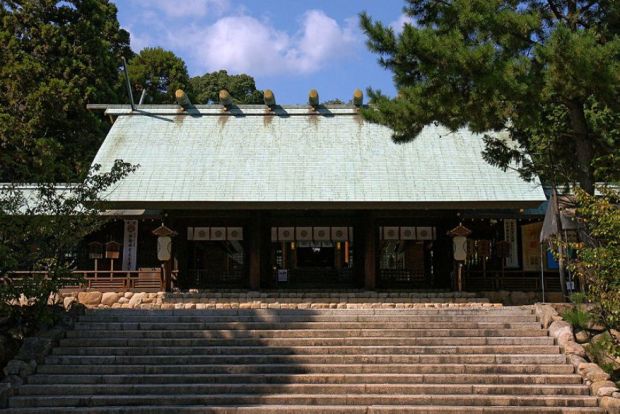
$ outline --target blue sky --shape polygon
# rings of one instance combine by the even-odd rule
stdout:
[[[113,0],[118,8],[118,17],[122,26],[131,33],[131,48],[137,52],[147,46],[160,46],[173,52],[184,59],[192,76],[224,68],[230,73],[246,73],[254,77],[259,89],[273,89],[279,103],[286,104],[306,102],[308,90],[318,88],[321,101],[338,98],[348,102],[355,88],[365,89],[370,86],[391,95],[395,94],[390,72],[378,66],[377,56],[369,53],[365,45],[365,38],[360,29],[358,15],[363,10],[375,18],[398,29],[403,24],[402,0],[216,0]]]

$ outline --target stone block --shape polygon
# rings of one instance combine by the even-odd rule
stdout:
[[[592,394],[599,397],[612,396],[614,392],[619,391],[614,382],[606,380],[602,381],[593,382],[591,386]]]
[[[550,337],[558,338],[558,341],[561,337],[565,338],[569,337],[572,339],[573,335],[573,331],[572,327],[568,322],[562,321],[553,321],[548,328]]]
[[[608,379],[611,377],[596,364],[592,363],[583,363],[578,366],[578,373],[583,377],[593,382],[604,381],[610,380]]]
[[[35,361],[26,362],[18,359],[14,359],[9,361],[4,370],[5,376],[17,376],[21,378],[24,378],[34,373],[37,365]]]
[[[586,356],[586,352],[584,348],[584,347],[577,343],[572,341],[568,341],[562,345],[564,352],[567,354],[578,355],[576,356],[584,357]]]
[[[576,342],[580,344],[582,344],[587,343],[590,337],[587,331],[583,330],[581,330],[575,334]]]
[[[572,354],[568,354],[567,357],[568,361],[576,368],[577,368],[582,364],[583,364],[588,362],[582,357],[578,355]]]
[[[102,293],[97,291],[87,291],[85,292],[78,292],[78,301],[83,304],[87,306],[93,306],[101,304]]]
[[[78,300],[76,298],[72,296],[69,296],[64,298],[63,303],[64,308],[68,309],[69,308]]]
[[[620,399],[611,397],[603,397],[599,399],[599,403],[600,407],[606,410],[607,414],[620,414]]]
[[[53,347],[53,343],[52,339],[43,337],[28,337],[30,338],[25,338],[19,351],[15,358],[25,361],[29,361],[33,360],[39,363],[42,363]]]
[[[113,292],[106,292],[102,294],[101,303],[101,304],[109,306],[111,306],[116,303],[120,299],[121,295],[119,293]]]
[[[138,292],[140,293],[134,293],[131,297],[128,303],[131,308],[137,307],[138,305],[142,304],[144,300],[146,297],[146,293],[142,292]]]
[[[535,306],[535,311],[538,317],[542,324],[544,329],[547,329],[554,320],[554,317],[558,316],[557,311],[551,306],[547,304],[537,303]]]
[[[59,326],[58,326],[51,328],[44,331],[39,334],[39,336],[50,339],[53,341],[59,341],[59,340],[64,338],[66,333],[65,334],[65,329]]]

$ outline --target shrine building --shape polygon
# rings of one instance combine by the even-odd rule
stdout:
[[[264,105],[234,105],[223,92],[222,104],[193,106],[181,92],[178,105],[90,105],[91,110],[102,110],[114,122],[93,162],[108,170],[117,158],[140,167],[114,186],[105,197],[115,219],[86,240],[79,258],[79,269],[96,269],[95,276],[110,274],[153,275],[161,270],[165,288],[196,289],[240,288],[245,289],[330,288],[402,289],[538,290],[544,282],[548,290],[559,290],[559,282],[552,258],[540,257],[538,239],[544,213],[540,208],[547,198],[539,181],[525,182],[516,171],[499,169],[483,161],[483,136],[464,129],[453,132],[440,125],[427,125],[411,143],[395,143],[390,128],[365,121],[360,114],[361,102],[358,94],[351,105],[322,105],[312,93],[307,105],[277,105],[270,93]],[[461,224],[472,232],[456,248],[450,231]],[[541,266],[547,281],[541,282]],[[461,262],[454,261],[457,249]]]

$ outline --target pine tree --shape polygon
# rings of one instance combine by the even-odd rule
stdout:
[[[529,177],[534,173],[559,183],[579,183],[584,190],[592,194],[596,179],[620,179],[620,2],[611,0],[407,0],[403,12],[411,19],[399,32],[361,13],[361,25],[368,38],[367,43],[370,50],[378,54],[380,63],[392,72],[399,95],[393,99],[370,89],[371,107],[363,112],[368,119],[394,128],[394,140],[411,140],[429,123],[438,122],[454,130],[466,126],[475,132],[507,130],[517,143],[516,147],[489,134],[485,137],[487,148],[484,155],[488,161],[505,169],[515,161],[524,176]]]

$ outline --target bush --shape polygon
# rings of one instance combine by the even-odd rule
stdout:
[[[581,280],[585,281],[587,299],[595,306],[593,312],[596,318],[608,328],[620,330],[620,209],[618,205],[620,198],[620,192],[605,188],[600,188],[602,196],[592,196],[577,188],[577,215],[581,226],[580,237],[582,241],[568,246],[576,249],[576,260],[570,264],[570,268]]]
[[[577,328],[583,329],[587,329],[589,323],[592,319],[592,315],[587,311],[585,310],[583,305],[586,300],[586,295],[582,293],[574,293],[570,296],[570,300],[575,304],[575,307],[564,312],[562,315],[563,318],[572,325]]]
[[[104,209],[100,196],[106,193],[111,186],[138,168],[117,159],[110,172],[102,173],[99,165],[94,165],[83,182],[60,187],[52,183],[41,183],[34,188],[11,185],[0,187],[0,307],[6,307],[0,311],[15,312],[15,307],[10,305],[17,303],[26,303],[32,306],[34,313],[40,317],[44,317],[50,296],[66,286],[81,284],[81,279],[73,273],[74,265],[74,253],[84,237],[101,227],[109,218],[101,214]],[[19,276],[16,271],[26,271]]]

